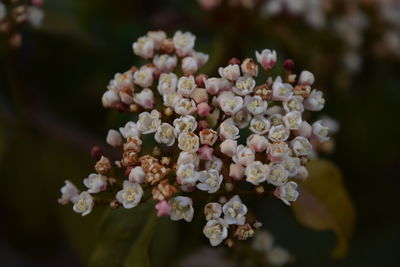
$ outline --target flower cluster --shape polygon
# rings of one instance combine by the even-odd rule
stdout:
[[[89,175],[83,182],[87,189],[81,192],[68,181],[62,189],[61,204],[72,202],[75,211],[84,215],[89,214],[99,198],[97,194],[103,191],[115,192],[115,196],[110,205],[115,208],[122,206],[127,209],[132,208],[147,200],[143,195],[150,195],[154,200],[158,216],[170,216],[171,220],[192,221],[195,209],[204,204],[203,210],[206,221],[203,231],[213,247],[225,240],[244,240],[253,236],[258,227],[242,198],[249,196],[266,196],[270,192],[289,206],[298,196],[296,179],[306,179],[308,174],[305,165],[312,150],[311,139],[322,143],[328,139],[328,129],[321,120],[310,124],[306,119],[309,111],[321,111],[325,103],[322,92],[313,88],[314,76],[310,71],[302,71],[298,77],[292,73],[293,61],[288,60],[284,62],[285,75],[272,78],[269,74],[277,62],[277,52],[267,49],[255,53],[256,60],[249,58],[241,60],[234,58],[218,69],[219,77],[209,77],[205,74],[194,75],[208,61],[208,55],[194,50],[196,37],[190,33],[178,31],[169,39],[164,31],[152,31],[133,43],[132,49],[135,54],[149,61],[149,63],[115,75],[102,99],[104,106],[135,114],[136,120],[127,122],[125,126],[108,132],[107,143],[121,151],[121,158],[114,162],[98,153],[99,159],[95,166],[96,173]],[[124,180],[115,174],[121,169],[128,177]],[[263,82],[261,72],[268,77]],[[208,203],[201,203],[206,198]]]
[[[11,0],[7,1],[3,0],[0,0],[0,32],[6,34],[9,39],[10,44],[14,47],[19,47],[22,42],[22,37],[19,31],[20,26],[24,24],[28,24],[36,28],[40,26],[42,22],[44,15],[44,11],[40,8],[43,6],[44,0]]]

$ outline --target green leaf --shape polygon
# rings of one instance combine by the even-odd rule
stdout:
[[[317,230],[333,230],[337,236],[337,245],[335,249],[332,253],[332,257],[337,258],[341,258],[346,255],[348,248],[348,243],[353,230],[355,218],[355,211],[351,200],[347,193],[342,180],[342,175],[339,170],[332,162],[325,160],[313,160],[307,166],[309,173],[309,178],[305,181],[300,183],[299,188],[300,195],[297,201],[293,204],[293,208],[296,218],[304,225]]]

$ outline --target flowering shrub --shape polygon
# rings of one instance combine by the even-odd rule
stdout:
[[[328,129],[322,121],[308,122],[309,113],[322,110],[325,103],[322,92],[313,88],[314,76],[310,71],[302,71],[299,76],[292,73],[293,61],[285,60],[283,75],[273,78],[270,74],[277,62],[277,53],[269,48],[255,53],[256,61],[250,58],[241,60],[234,58],[218,69],[219,77],[208,77],[205,73],[195,74],[209,59],[208,55],[194,50],[196,37],[190,33],[178,31],[169,39],[164,31],[152,31],[132,44],[133,52],[150,62],[138,68],[134,67],[123,73],[117,73],[110,82],[102,98],[103,106],[134,114],[137,119],[128,122],[118,130],[109,130],[106,142],[120,151],[123,157],[113,162],[96,148],[91,152],[99,158],[95,166],[96,173],[90,174],[83,182],[87,190],[80,192],[69,180],[61,190],[62,196],[59,201],[62,205],[72,202],[74,211],[83,215],[89,214],[96,205],[106,202],[113,208],[133,208],[153,198],[158,216],[169,216],[172,221],[183,220],[190,222],[200,209],[206,221],[203,231],[213,247],[228,239],[244,240],[254,235],[260,225],[253,217],[242,199],[249,196],[267,197],[270,192],[289,206],[299,196],[296,180],[305,180],[308,175],[306,164],[313,149],[309,140],[323,142],[328,139]],[[106,201],[98,194],[104,191],[113,192],[113,200]],[[126,178],[120,176],[125,173]]]
[[[28,24],[36,28],[40,26],[42,22],[44,16],[44,12],[41,8],[45,0],[0,0],[0,32],[5,33],[7,36],[11,45],[15,47],[19,47],[22,42],[22,37],[19,31],[20,26],[24,24]]]

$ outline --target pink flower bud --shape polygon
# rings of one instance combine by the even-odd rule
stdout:
[[[262,66],[265,70],[268,70],[273,68],[277,61],[277,55],[275,50],[264,49],[260,54],[257,50],[256,52],[256,56],[257,60]]]
[[[168,216],[170,215],[171,207],[171,206],[167,201],[163,200],[159,202],[158,202],[155,207],[157,211],[157,216],[159,217]]]
[[[244,177],[245,173],[245,167],[244,167],[240,164],[231,164],[230,167],[229,176],[236,180],[240,180]]]
[[[237,148],[237,140],[227,139],[221,143],[220,146],[221,152],[226,155],[230,157],[234,156],[236,154]]]
[[[197,88],[192,92],[191,97],[196,103],[200,103],[208,101],[208,94],[206,90],[206,89],[201,88]]]
[[[105,92],[102,97],[102,103],[104,107],[113,107],[119,103],[120,101],[118,94],[114,91],[109,90]]]
[[[301,85],[306,85],[310,86],[315,82],[315,78],[313,74],[311,72],[304,70],[306,71],[302,71],[299,78],[299,82],[297,82]]]
[[[213,156],[213,148],[206,145],[203,146],[199,148],[201,149],[198,150],[200,160],[212,160]]]
[[[222,67],[220,67],[218,71],[221,77],[231,81],[236,81],[240,76],[240,69],[239,65],[235,64],[231,64],[224,68]]]
[[[109,130],[106,138],[106,142],[110,145],[114,147],[117,147],[122,145],[122,139],[121,134],[117,131],[112,129],[110,130]]]
[[[147,88],[145,88],[139,93],[134,95],[134,102],[139,105],[141,106],[145,109],[153,109],[155,100],[154,99],[154,95],[151,89]]]
[[[198,116],[204,117],[209,115],[211,110],[211,108],[207,102],[203,102],[197,105],[197,113],[200,115]]]

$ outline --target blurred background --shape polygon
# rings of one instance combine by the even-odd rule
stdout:
[[[22,38],[18,48],[10,40],[10,34],[0,33],[0,266],[87,266],[98,240],[98,234],[104,210],[96,209],[91,215],[84,218],[72,212],[71,207],[58,205],[59,189],[67,178],[77,184],[92,171],[95,161],[89,156],[92,145],[104,146],[107,129],[120,127],[125,120],[115,111],[104,109],[101,104],[101,97],[109,81],[116,72],[123,72],[139,62],[132,52],[130,44],[149,30],[162,29],[171,34],[176,30],[188,30],[197,36],[196,50],[210,54],[211,60],[202,71],[215,76],[216,67],[225,64],[233,56],[240,58],[254,57],[254,51],[268,48],[276,50],[281,63],[288,58],[295,60],[297,72],[307,68],[316,75],[316,88],[323,90],[327,100],[325,114],[337,120],[341,130],[336,134],[334,150],[320,156],[333,161],[341,171],[345,187],[354,205],[356,219],[346,258],[336,260],[329,257],[337,239],[333,232],[312,230],[298,223],[289,208],[274,200],[264,204],[259,212],[265,226],[275,237],[276,242],[287,249],[296,259],[290,266],[400,266],[398,247],[400,240],[398,199],[400,163],[400,118],[400,7],[398,1],[322,1],[298,0],[297,5],[288,1],[220,1],[215,7],[193,0],[152,1],[48,0],[43,4],[44,19],[40,27],[22,26],[17,28]],[[198,266],[187,262],[185,266]]]

